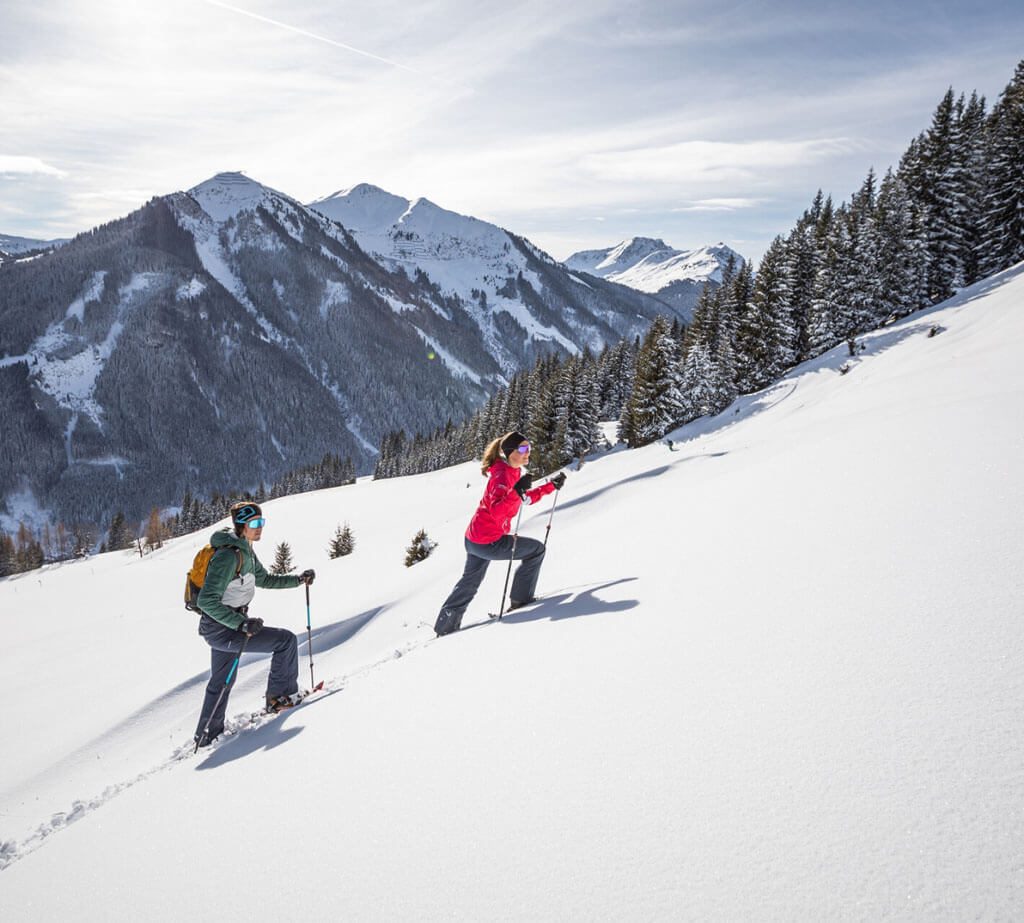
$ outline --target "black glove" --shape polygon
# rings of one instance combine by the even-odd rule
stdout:
[[[555,486],[556,490],[560,490],[564,484],[566,479],[566,473],[560,470],[557,474],[550,478],[550,482]]]
[[[519,495],[521,499],[526,499],[526,492],[532,487],[533,477],[528,473],[526,473],[516,482],[513,488]]]
[[[238,629],[240,631],[251,637],[257,634],[263,628],[264,624],[263,620],[259,618],[246,618],[241,624]]]
[[[314,582],[315,576],[315,571],[312,569],[307,569],[300,574],[298,578],[301,584],[304,584],[309,587]]]

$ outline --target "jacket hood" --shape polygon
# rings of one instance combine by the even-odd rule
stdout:
[[[243,550],[248,550],[250,544],[244,539],[236,535],[231,528],[227,527],[213,533],[210,540],[211,546],[215,549],[219,549],[223,547],[233,547]]]

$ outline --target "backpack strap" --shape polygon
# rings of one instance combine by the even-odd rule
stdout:
[[[239,548],[233,547],[231,549],[234,553],[236,557],[236,566],[233,580],[240,577],[244,561],[242,552]],[[228,549],[225,546],[216,550],[215,554]],[[212,557],[210,562],[212,565]]]
[[[236,556],[236,568],[234,578],[235,579],[240,577],[244,561],[242,553],[239,548],[232,548]]]

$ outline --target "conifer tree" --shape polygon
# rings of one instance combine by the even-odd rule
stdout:
[[[797,334],[792,321],[790,306],[789,263],[786,245],[781,237],[777,237],[768,248],[759,267],[751,299],[737,329],[736,362],[736,385],[741,393],[756,391],[779,377],[797,361]]]
[[[995,105],[987,122],[987,180],[985,186],[979,258],[981,274],[987,275],[1000,271],[1024,259],[1024,60],[1017,64],[1013,77]]]
[[[107,548],[112,551],[130,548],[135,544],[135,532],[127,523],[123,511],[118,511],[113,516],[108,534]]]
[[[421,529],[415,535],[410,545],[406,548],[405,566],[410,567],[430,556],[437,543],[431,541],[428,536],[425,530]]]
[[[630,342],[623,340],[603,352],[598,362],[597,384],[599,408],[598,412],[599,420],[607,421],[619,419],[631,393],[633,379],[635,372],[635,349]]]
[[[927,304],[928,294],[927,270],[928,259],[919,210],[914,205],[903,179],[889,170],[880,187],[875,225],[877,237],[877,266],[880,288],[884,294],[885,309],[898,319]]]
[[[271,573],[275,575],[286,575],[291,573],[295,568],[289,543],[285,541],[281,541],[276,547],[275,559],[271,568]]]
[[[817,244],[816,221],[806,214],[788,238],[786,246],[787,261],[786,272],[790,287],[789,307],[795,330],[797,360],[809,358],[811,348],[808,332],[817,276],[821,260]]]
[[[980,257],[983,236],[985,187],[988,174],[987,153],[987,124],[985,99],[974,92],[963,108],[960,119],[963,150],[964,178],[963,189],[965,210],[963,247],[964,283],[969,286],[981,278]]]
[[[351,529],[347,521],[343,526],[339,525],[336,529],[334,536],[329,545],[328,549],[329,557],[334,559],[351,554],[354,549],[354,537]]]
[[[962,138],[958,114],[958,104],[950,88],[936,110],[930,127],[923,137],[921,156],[923,171],[923,192],[930,264],[931,301],[935,303],[946,299],[964,284],[965,219],[964,206],[965,188]]]
[[[660,314],[652,324],[637,356],[634,385],[628,408],[629,420],[623,431],[629,433],[631,447],[647,444],[656,440],[680,421],[684,414],[685,406],[681,388],[680,345],[672,334],[671,324]]]

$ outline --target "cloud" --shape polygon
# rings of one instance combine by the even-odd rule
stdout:
[[[36,157],[9,155],[0,154],[0,175],[29,174],[42,174],[64,178],[68,174]]]
[[[713,198],[696,201],[691,204],[670,209],[671,212],[725,211],[733,211],[741,209],[754,208],[764,203],[767,200],[754,198]]]
[[[796,168],[848,153],[856,145],[848,138],[822,138],[791,141],[757,140],[736,142],[714,141],[685,141],[672,144],[627,150],[614,150],[591,153],[581,158],[581,165],[596,179],[615,182],[644,182],[663,183],[679,181],[690,183],[697,181],[739,182],[752,180],[765,171]]]

